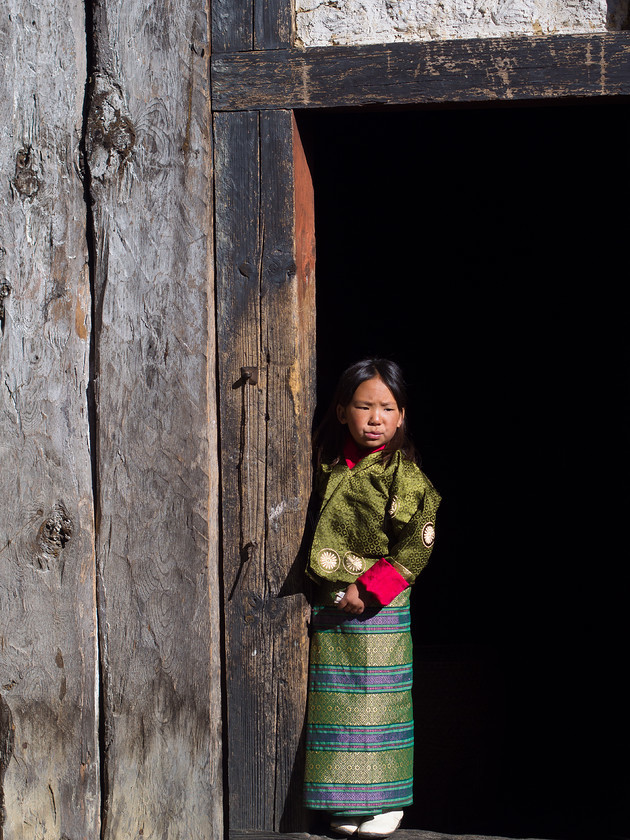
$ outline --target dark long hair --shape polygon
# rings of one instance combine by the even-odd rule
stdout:
[[[313,437],[314,460],[318,468],[322,463],[337,464],[342,457],[347,434],[346,426],[340,423],[337,417],[337,406],[346,407],[351,401],[356,390],[364,381],[377,377],[381,379],[391,392],[399,409],[404,412],[403,423],[381,453],[381,462],[386,465],[390,460],[395,451],[400,450],[407,459],[416,461],[415,448],[407,433],[407,390],[402,371],[396,363],[386,359],[374,358],[359,361],[347,368],[340,377],[331,403]]]

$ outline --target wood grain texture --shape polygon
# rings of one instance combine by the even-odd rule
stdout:
[[[230,810],[231,827],[285,829],[301,827],[301,744],[306,688],[308,607],[301,591],[303,562],[299,555],[310,488],[309,439],[314,397],[314,293],[313,259],[308,277],[297,263],[293,124],[291,111],[263,114],[221,114],[215,116],[216,202],[221,211],[217,218],[217,287],[219,367],[220,373],[224,556]],[[240,375],[242,366],[257,367],[259,381],[252,385]]]
[[[212,53],[228,52],[253,49],[253,0],[212,0]]]
[[[275,49],[292,46],[294,38],[294,13],[292,0],[212,0],[212,47],[213,53],[266,49]]]
[[[85,209],[79,157],[86,64],[84,11],[82,2],[46,0],[38,4],[11,0],[3,6],[0,28],[0,198],[0,808],[0,837],[12,840],[49,837],[97,837],[99,833],[99,760],[95,700],[97,674],[93,508],[87,401],[90,330],[90,295],[85,232]]]
[[[286,48],[294,45],[294,4],[292,0],[256,0],[254,7],[254,48],[258,50]]]
[[[217,55],[212,60],[212,86],[213,108],[217,111],[286,108],[349,107],[373,105],[520,100],[566,97],[592,97],[630,95],[630,32],[604,34],[460,40],[369,46],[274,50]]]
[[[95,238],[95,358],[97,393],[98,534],[97,543],[104,730],[104,837],[119,840],[141,837],[180,838],[222,838],[220,666],[218,556],[218,475],[215,410],[212,257],[211,141],[208,81],[208,8],[203,2],[112,3],[106,0],[95,7],[94,28],[96,63],[89,111],[87,145]]]

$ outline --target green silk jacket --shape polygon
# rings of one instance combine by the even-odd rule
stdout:
[[[308,573],[313,579],[351,583],[383,557],[389,562],[410,585],[427,563],[435,541],[435,516],[441,497],[417,465],[406,459],[397,450],[387,467],[380,463],[381,451],[367,455],[350,470],[344,461],[334,466],[323,465],[317,474],[316,489],[322,501],[309,558]]]

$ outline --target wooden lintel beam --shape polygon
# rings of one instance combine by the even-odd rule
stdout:
[[[461,40],[347,47],[323,47],[251,51],[216,55],[212,62],[212,98],[214,111],[260,110],[286,108],[353,107],[371,105],[404,105],[432,103],[630,95],[630,32]]]

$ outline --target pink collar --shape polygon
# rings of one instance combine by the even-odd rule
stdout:
[[[352,469],[366,456],[374,452],[382,451],[386,445],[373,449],[367,449],[359,446],[349,434],[344,445],[343,456],[348,467]]]

